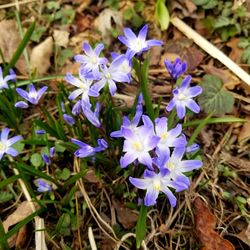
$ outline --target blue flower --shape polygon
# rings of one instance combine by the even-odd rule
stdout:
[[[125,28],[124,31],[124,35],[126,36],[118,36],[118,38],[123,44],[127,46],[128,50],[128,57],[131,58],[135,55],[140,55],[141,53],[150,49],[150,47],[155,46],[160,46],[164,43],[162,41],[156,40],[146,40],[146,38],[148,30],[148,25],[144,25],[140,31],[139,30],[138,38],[135,34],[130,28]]]
[[[125,72],[121,71],[121,65],[123,64],[124,60],[128,60],[127,59],[124,55],[120,55],[114,59],[109,67],[105,65],[101,66],[100,79],[93,85],[92,89],[99,92],[106,84],[107,82],[109,89],[110,93],[113,97],[117,89],[116,84],[116,82],[128,82],[131,80],[130,79],[127,72]]]
[[[122,127],[125,127],[134,131],[136,130],[140,120],[143,113],[143,97],[141,93],[140,94],[138,97],[138,100],[136,108],[136,113],[131,122],[127,116],[124,116],[123,118],[123,122],[121,126],[121,129],[117,131],[113,131],[110,135],[112,137],[124,137],[123,133],[122,132]]]
[[[51,163],[51,161],[48,155],[46,154],[42,154],[42,158],[45,163],[45,164],[50,165]]]
[[[48,192],[52,191],[52,188],[48,182],[42,179],[38,179],[34,181],[36,182],[35,183],[38,188],[37,187],[37,191],[42,193],[44,192]]]
[[[46,131],[44,130],[35,130],[35,133],[38,135],[42,135],[46,134]]]
[[[162,153],[154,163],[161,169],[167,169],[169,172],[169,178],[174,181],[177,185],[184,187],[184,190],[188,188],[190,184],[189,178],[183,174],[186,172],[192,171],[192,170],[200,168],[202,165],[202,161],[198,160],[182,160],[183,157],[185,153],[186,149],[185,147],[180,147],[174,149],[171,155],[163,154]]]
[[[98,146],[97,147],[93,147],[83,142],[76,139],[71,139],[71,142],[79,146],[81,148],[74,152],[76,157],[83,158],[95,155],[98,151],[99,152],[104,150],[109,147],[108,146],[107,142],[103,139],[98,139],[97,142]]]
[[[172,207],[176,207],[176,198],[172,192],[169,188],[169,187],[177,189],[178,192],[179,190],[179,186],[174,183],[169,177],[168,171],[165,168],[158,173],[156,173],[153,171],[145,170],[144,175],[142,179],[138,178],[129,177],[130,182],[137,188],[147,190],[146,195],[144,200],[144,204],[147,206],[151,206],[155,204],[156,204],[156,200],[160,192],[163,192],[168,198]]]
[[[74,90],[69,96],[69,100],[73,100],[77,98],[77,97],[81,95],[82,100],[85,102],[89,103],[89,96],[97,97],[100,94],[89,87],[92,85],[92,80],[87,79],[80,74],[79,73],[80,79],[74,77],[72,74],[68,73],[67,72],[65,79],[67,82],[77,87],[79,89]]]
[[[171,111],[175,106],[176,108],[177,114],[180,119],[184,118],[186,111],[186,107],[187,107],[192,111],[195,113],[199,113],[200,112],[200,108],[198,105],[192,98],[197,96],[197,95],[201,94],[202,90],[201,86],[189,87],[192,77],[189,75],[184,78],[184,79],[181,84],[180,87],[175,88],[173,91],[173,99],[171,100],[166,108],[167,111]]]
[[[12,81],[14,81],[16,78],[16,76],[13,70],[10,70],[10,74],[5,76],[4,78],[3,75],[2,68],[0,65],[0,90],[4,88],[6,88],[7,90],[8,86],[7,82],[11,80]]]
[[[144,124],[136,129],[137,130],[132,130],[126,127],[122,127],[122,133],[125,139],[123,147],[123,152],[125,152],[125,154],[120,160],[120,164],[122,168],[126,167],[137,159],[141,163],[145,165],[149,168],[151,169],[152,167],[152,159],[149,153],[149,152],[155,148],[160,140],[159,136],[155,136],[153,124],[152,126],[150,120],[147,116],[143,115],[142,117]]]
[[[23,139],[23,137],[19,135],[8,139],[9,131],[10,131],[9,128],[4,128],[1,133],[0,142],[0,161],[5,153],[10,155],[14,157],[18,155],[18,151],[11,147],[14,143]]]
[[[87,73],[91,72],[95,78],[98,78],[99,76],[99,66],[107,63],[108,62],[106,58],[100,57],[99,56],[104,47],[103,43],[102,45],[101,43],[96,46],[94,50],[93,50],[89,44],[85,42],[82,48],[86,55],[77,55],[74,57],[75,61],[81,63],[82,65],[80,70],[83,72]]]
[[[171,153],[169,148],[178,147],[185,147],[187,143],[187,142],[184,136],[181,136],[182,131],[182,127],[181,124],[176,124],[178,125],[174,128],[170,130],[168,130],[168,121],[166,117],[161,117],[163,118],[157,118],[155,121],[155,127],[156,135],[160,137],[160,140],[157,146],[156,150],[157,154],[165,153],[167,154]]]
[[[67,114],[63,114],[63,118],[66,123],[71,126],[73,126],[75,123],[75,119],[71,116]]]
[[[92,111],[91,106],[92,108],[91,104],[87,104],[83,102],[82,101],[81,106],[83,113],[90,123],[91,123],[96,127],[101,127],[101,124],[99,120],[100,104],[101,103],[97,102],[96,105],[94,112]]]
[[[182,62],[180,58],[178,58],[174,61],[173,65],[169,60],[166,59],[164,62],[165,66],[167,69],[171,77],[176,80],[178,78],[185,72],[187,68],[187,64],[186,62]]]
[[[37,91],[36,90],[33,84],[30,84],[29,91],[30,92],[27,92],[20,88],[16,88],[16,90],[18,94],[29,102],[35,105],[38,104],[39,101],[42,96],[46,91],[48,87],[46,86],[43,87]],[[22,108],[27,108],[28,106],[28,104],[22,101],[15,103],[15,107]]]

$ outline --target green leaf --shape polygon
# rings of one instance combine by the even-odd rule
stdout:
[[[160,24],[161,30],[167,30],[168,27],[170,22],[170,18],[168,10],[165,4],[165,0],[157,0],[156,7],[155,16],[158,23]]]
[[[48,1],[46,5],[49,10],[56,10],[60,8],[60,6],[59,2],[55,1],[49,1],[49,3]]]
[[[242,54],[242,57],[241,58],[243,62],[249,64],[250,66],[250,46],[249,46],[245,49],[244,50]]]
[[[200,6],[208,4],[210,1],[211,0],[192,0],[194,4]]]
[[[144,238],[146,233],[147,228],[146,227],[147,211],[147,207],[143,204],[142,203],[139,216],[136,227],[136,245],[137,249],[139,249]]]
[[[137,28],[141,26],[144,22],[144,20],[141,16],[136,13],[134,13],[134,14],[131,21],[133,26]]]
[[[201,84],[202,89],[203,87],[203,93],[198,97],[198,101],[202,108],[206,113],[223,114],[232,112],[234,103],[234,98],[231,93],[223,89],[222,81],[217,77],[212,75],[206,74],[203,78]]]
[[[30,39],[35,42],[39,42],[42,36],[46,30],[46,27],[42,26],[37,28],[36,28],[33,33]]]
[[[204,9],[211,9],[215,8],[218,4],[218,0],[212,0],[208,1],[209,2],[205,4],[201,7]]]
[[[245,48],[249,46],[250,46],[250,40],[247,38],[241,38],[239,44],[238,42],[238,47],[241,48]]]
[[[126,9],[123,13],[123,16],[125,20],[131,20],[133,16],[134,12],[132,8],[130,8]]]
[[[230,19],[229,17],[219,16],[216,21],[214,27],[215,28],[219,28],[224,27],[230,25]]]
[[[59,66],[63,66],[65,63],[67,59],[71,59],[74,55],[74,54],[73,50],[72,50],[68,48],[67,49],[61,50],[59,52],[58,59],[57,57],[57,62]]]
[[[8,192],[1,191],[0,194],[0,204],[3,203],[4,203],[11,200],[13,198],[13,194],[12,194]]]
[[[69,169],[65,168],[61,171],[61,170],[56,171],[56,175],[60,180],[64,180],[64,181],[68,179],[70,177],[71,173]]]
[[[33,166],[37,168],[42,165],[43,162],[42,159],[41,155],[37,153],[36,153],[32,154],[32,155],[30,160]]]
[[[145,6],[146,5],[142,2],[141,1],[137,2],[134,6],[134,10],[137,12],[139,12],[143,11],[143,10]]]

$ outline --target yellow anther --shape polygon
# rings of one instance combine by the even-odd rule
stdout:
[[[167,167],[171,170],[173,170],[175,167],[175,165],[171,162],[170,161],[167,165]]]
[[[165,132],[161,134],[161,139],[166,140],[167,137],[167,133]]]
[[[187,99],[185,98],[187,97],[183,94],[181,92],[178,96],[178,99],[183,100]]]
[[[0,152],[2,149],[3,151],[5,147],[3,143],[0,142]]]

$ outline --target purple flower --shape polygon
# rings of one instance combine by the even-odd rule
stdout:
[[[146,38],[148,30],[148,25],[144,25],[140,31],[139,30],[138,38],[135,34],[130,28],[125,28],[124,31],[124,35],[126,36],[118,36],[118,38],[123,44],[127,46],[128,50],[128,54],[130,59],[135,55],[140,55],[141,53],[150,49],[150,47],[155,46],[160,46],[164,43],[162,41],[156,40],[147,40],[146,42]]]
[[[168,169],[169,171],[169,176],[177,185],[185,187],[184,188],[184,189],[189,187],[190,183],[189,179],[183,174],[186,172],[192,171],[192,170],[200,168],[202,166],[202,162],[199,160],[182,160],[183,157],[185,152],[185,147],[181,147],[183,148],[175,148],[171,156],[164,154],[160,155],[157,161],[155,162],[157,166],[161,169]]]
[[[163,117],[161,118],[157,118],[155,121],[155,127],[156,135],[160,137],[161,138],[157,146],[156,150],[157,154],[165,153],[167,154],[171,153],[169,148],[176,147],[185,147],[187,143],[185,137],[181,136],[182,128],[181,124],[176,124],[178,125],[174,128],[170,130],[168,130],[168,122],[167,118]]]
[[[129,82],[130,80],[129,76],[128,76],[127,72],[125,72],[121,71],[120,67],[124,61],[124,60],[128,60],[127,59],[124,55],[120,55],[114,59],[110,66],[108,68],[105,64],[101,67],[100,78],[93,86],[92,89],[99,92],[106,84],[107,83],[109,87],[110,94],[113,96],[115,93],[117,89],[116,84],[116,82]]]
[[[99,56],[104,47],[103,43],[102,45],[101,43],[96,46],[94,50],[93,50],[89,44],[85,42],[82,48],[86,55],[77,55],[74,57],[75,61],[81,63],[82,65],[80,70],[86,73],[92,72],[93,76],[96,78],[100,77],[99,76],[99,66],[107,63],[108,62],[106,58],[100,57]]]
[[[42,96],[46,91],[48,87],[46,86],[43,87],[37,91],[36,90],[33,84],[30,84],[29,91],[30,92],[27,92],[20,88],[16,88],[16,90],[18,94],[29,102],[35,105],[38,104],[39,101]],[[25,108],[29,105],[28,104],[22,101],[21,102],[17,102],[15,105],[15,107],[21,108]]]
[[[72,109],[72,114],[76,116],[80,114],[82,111],[82,101],[80,100],[76,102]]]
[[[110,135],[112,137],[116,137],[116,138],[120,137],[124,137],[122,131],[122,127],[126,127],[126,128],[130,129],[135,132],[139,123],[140,120],[143,113],[143,97],[141,93],[138,97],[138,102],[136,108],[136,113],[131,122],[127,116],[124,116],[123,118],[123,122],[121,126],[121,129],[117,131],[113,131]]]
[[[187,68],[187,64],[186,62],[182,62],[180,58],[178,58],[174,61],[173,65],[169,60],[166,59],[164,62],[165,66],[167,69],[171,77],[176,80],[178,78],[185,72]]]
[[[12,146],[14,144],[18,141],[22,140],[23,138],[23,137],[19,135],[17,136],[11,137],[13,138],[8,139],[9,131],[10,131],[9,128],[4,128],[1,133],[0,142],[0,161],[5,153],[10,155],[14,157],[18,155],[18,151],[10,146]]]
[[[179,190],[179,186],[174,183],[169,177],[168,172],[165,168],[158,173],[156,173],[153,171],[145,170],[143,179],[137,178],[129,177],[130,182],[137,188],[147,190],[146,195],[144,200],[144,204],[147,206],[151,206],[155,204],[156,204],[156,200],[160,192],[163,192],[168,198],[172,207],[176,207],[176,198],[169,188],[167,187],[175,188],[178,192]]]
[[[48,192],[52,191],[52,187],[50,186],[48,182],[42,179],[37,179],[35,182],[36,186],[38,187],[37,190],[37,191],[42,193],[44,192]]]
[[[150,119],[146,116],[142,116],[144,124],[136,129],[136,131],[130,129],[126,127],[122,127],[122,133],[125,139],[123,147],[123,152],[125,152],[125,154],[120,160],[120,164],[122,168],[126,167],[137,159],[141,163],[145,165],[149,168],[152,168],[152,159],[149,153],[149,151],[153,150],[157,145],[160,139],[159,137],[155,135],[154,131],[154,127],[149,124],[148,123]]]
[[[42,158],[45,163],[45,164],[50,165],[51,163],[51,161],[48,155],[46,154],[42,154]]]
[[[171,111],[175,106],[176,108],[177,114],[180,119],[184,118],[186,110],[186,106],[187,107],[192,111],[195,113],[199,113],[200,112],[200,108],[198,105],[192,98],[197,96],[197,95],[201,94],[202,90],[201,86],[189,87],[192,77],[189,75],[184,78],[184,79],[181,84],[180,87],[173,90],[173,99],[171,100],[166,108],[167,111]]]
[[[55,147],[52,147],[49,149],[50,157],[53,157],[55,153]]]
[[[38,135],[42,135],[46,134],[46,131],[44,130],[35,130],[35,133]]]
[[[89,103],[89,96],[97,97],[100,94],[89,87],[92,85],[92,80],[87,79],[85,78],[80,74],[79,73],[80,79],[74,77],[72,74],[68,73],[67,72],[65,79],[67,82],[77,87],[79,89],[74,90],[69,96],[69,100],[73,100],[77,98],[77,97],[81,95],[82,100],[85,102]]]
[[[195,143],[191,145],[186,147],[186,152],[188,153],[192,153],[198,150],[200,147],[198,144]]]
[[[104,150],[109,147],[108,146],[107,142],[103,139],[98,139],[97,142],[98,146],[97,147],[93,147],[87,144],[76,139],[71,139],[71,142],[79,146],[81,148],[74,152],[76,157],[83,158],[95,155],[98,151],[99,152]]]
[[[7,90],[8,86],[7,82],[11,80],[14,81],[16,78],[16,76],[13,70],[10,70],[10,74],[5,76],[4,78],[3,75],[2,68],[0,65],[0,90],[4,88],[6,88]]]
[[[101,124],[98,117],[99,117],[100,107],[100,103],[98,102],[97,101],[96,106],[94,112],[92,111],[91,106],[90,104],[87,104],[83,102],[82,101],[81,105],[83,113],[90,123],[92,123],[94,126],[99,128],[101,125]]]
[[[73,126],[75,123],[75,119],[71,116],[67,114],[63,114],[63,118],[66,123],[71,126]]]

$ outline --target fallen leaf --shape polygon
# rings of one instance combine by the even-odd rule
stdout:
[[[232,244],[232,243],[227,240],[223,239],[218,233],[214,231],[214,228],[216,224],[216,220],[214,215],[211,212],[207,206],[200,198],[196,198],[194,202],[195,214],[195,231],[197,236],[202,243],[203,245],[202,250],[234,250],[235,248]]]
[[[49,68],[51,64],[50,63],[50,57],[52,53],[53,44],[53,40],[52,37],[49,37],[41,43],[35,47],[33,49],[31,53],[30,62],[30,63],[32,70],[35,70],[38,76],[41,76],[45,74]]]
[[[20,229],[18,232],[15,242],[15,247],[20,249],[21,247],[21,250],[23,246],[24,247],[25,242],[29,233],[28,232],[26,224],[25,226],[24,226],[21,228]]]
[[[86,174],[85,174],[83,178],[84,178],[85,181],[90,183],[97,184],[98,184],[98,188],[101,188],[103,183],[101,182],[103,181],[98,178],[97,177],[94,170],[93,169],[89,169]]]
[[[12,214],[11,213],[3,223],[3,227],[6,233],[9,229],[12,225],[13,226],[21,221],[33,213],[31,205],[31,202],[26,201],[22,202]],[[20,236],[19,238],[17,234],[15,234],[9,238],[8,241],[8,242],[10,246],[11,247],[15,246],[17,239],[18,241],[17,243],[21,243],[20,240]],[[35,205],[34,202],[33,204]],[[22,234],[22,231],[21,232]]]
[[[89,15],[81,15],[77,13],[75,22],[76,24],[77,29],[77,33],[82,32],[89,28],[91,28],[93,20],[93,16]]]
[[[194,46],[192,46],[192,41],[188,39],[184,38],[181,38],[183,39],[173,41],[173,40],[167,42],[166,48],[166,52],[163,56],[162,58],[161,65],[164,65],[164,60],[167,59],[171,61],[173,61],[178,57],[187,62],[188,66],[188,70],[193,70],[202,62],[204,57],[204,53],[199,50]]]
[[[235,236],[241,240],[250,247],[250,223],[247,227],[238,234]]]
[[[117,213],[117,218],[118,220],[122,225],[125,229],[129,229],[134,227],[138,219],[138,213],[131,209],[126,207],[124,204],[116,200],[112,200],[112,203]]]
[[[241,62],[241,56],[243,52],[243,49],[238,47],[238,45],[240,41],[240,39],[235,37],[233,38],[228,42],[227,43],[226,45],[232,49],[229,55],[229,56],[232,60],[238,64],[242,63]]]
[[[206,73],[211,74],[215,76],[216,76],[222,80],[223,84],[224,87],[230,90],[232,90],[242,82],[231,72],[232,71],[220,69],[211,65],[202,65],[201,67],[203,68]]]
[[[17,27],[16,22],[13,20],[4,20],[0,22],[0,34],[1,32],[0,41],[0,47],[6,62],[10,62],[11,59],[21,41],[21,40]],[[23,55],[21,55],[18,60],[15,66],[22,75],[27,75],[28,69]],[[0,56],[0,63],[2,63],[2,59]]]
[[[238,141],[239,143],[243,143],[247,141],[249,138],[250,140],[250,116],[246,116],[248,117],[245,117],[246,122],[243,125],[238,136]]]
[[[94,22],[94,26],[101,32],[103,40],[106,44],[110,44],[111,43],[112,33],[111,35],[111,30],[115,29],[116,31],[121,32],[122,31],[123,23],[122,24],[123,17],[121,12],[113,10],[107,8],[102,11],[95,20]]]
[[[53,37],[56,45],[61,46],[66,48],[68,46],[69,38],[69,33],[68,31],[58,30],[54,30],[53,33]]]

